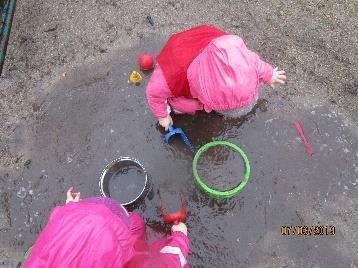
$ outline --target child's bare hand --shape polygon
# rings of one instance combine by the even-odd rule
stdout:
[[[269,83],[272,88],[274,88],[279,85],[281,84],[285,84],[286,78],[285,71],[283,70],[278,71],[278,68],[275,68],[273,71],[272,77]]]
[[[79,202],[80,200],[80,192],[75,193],[74,191],[73,193],[73,187],[70,187],[67,192],[67,195],[66,204],[70,202]]]
[[[168,113],[167,117],[163,118],[160,118],[159,120],[159,124],[163,127],[164,127],[166,131],[168,130],[169,126],[169,125],[173,125],[173,121],[170,115]]]
[[[181,222],[176,225],[173,225],[172,228],[172,232],[179,231],[183,233],[187,236],[187,228],[185,224]]]

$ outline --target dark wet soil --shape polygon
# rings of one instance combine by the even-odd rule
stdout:
[[[159,188],[173,192],[173,201],[176,189],[181,189],[187,204],[187,223],[191,245],[189,263],[194,267],[261,267],[269,264],[273,267],[351,267],[357,264],[356,244],[357,235],[353,232],[357,210],[355,199],[358,188],[358,143],[356,129],[329,105],[317,105],[313,98],[289,98],[280,91],[264,89],[258,107],[244,119],[226,119],[215,114],[198,113],[195,117],[182,115],[174,116],[175,126],[183,129],[196,149],[212,140],[227,140],[240,146],[247,154],[251,162],[251,177],[243,191],[236,197],[225,200],[215,200],[208,197],[198,189],[193,179],[191,169],[193,155],[179,139],[167,144],[162,139],[163,132],[147,107],[144,90],[148,75],[139,87],[128,84],[128,76],[135,66],[136,56],[145,50],[153,53],[159,50],[162,40],[158,39],[151,43],[116,52],[102,62],[82,66],[61,77],[41,106],[35,118],[18,125],[11,139],[10,150],[19,152],[19,164],[23,157],[27,165],[1,172],[1,207],[4,211],[1,221],[1,236],[3,247],[13,249],[19,253],[12,258],[20,259],[20,254],[35,241],[46,223],[51,210],[55,206],[64,204],[66,190],[71,186],[80,191],[83,198],[99,195],[98,179],[104,167],[113,160],[121,156],[130,156],[139,160],[150,174],[154,194],[148,196],[136,210],[145,218],[149,240],[164,236],[170,227],[162,223],[159,208]],[[281,225],[318,225],[334,224],[336,228],[336,235],[316,237],[282,236],[280,232]],[[301,141],[294,128],[295,119],[301,120],[307,136],[316,152],[311,158],[306,155]],[[226,165],[225,175],[229,174],[229,168],[235,168],[232,172],[242,172],[237,167],[237,156],[233,157],[224,152],[213,160]]]
[[[198,162],[198,173],[200,177],[205,184],[211,188],[221,191],[229,190],[233,188],[239,184],[244,177],[245,171],[245,165],[242,158],[240,154],[225,146],[218,146],[207,149],[207,151],[203,153]]]

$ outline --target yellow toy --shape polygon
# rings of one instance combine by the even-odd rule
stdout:
[[[139,72],[135,71],[134,70],[131,74],[129,79],[131,83],[136,84],[136,85],[140,83],[142,79],[142,77]]]

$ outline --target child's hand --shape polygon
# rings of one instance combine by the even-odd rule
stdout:
[[[168,113],[167,117],[163,118],[160,118],[159,120],[159,124],[163,127],[164,127],[166,131],[168,130],[169,126],[169,125],[173,125],[173,121],[170,115]]]
[[[176,225],[173,225],[171,230],[173,231],[171,232],[179,231],[181,232],[187,236],[187,228],[185,224],[181,222]]]
[[[283,70],[278,71],[278,68],[275,68],[273,71],[272,77],[269,83],[272,88],[274,88],[278,85],[283,84],[285,84],[286,78],[285,71]]]
[[[74,191],[73,193],[73,187],[70,187],[67,192],[67,195],[66,204],[70,202],[79,202],[80,200],[80,192],[75,193]]]

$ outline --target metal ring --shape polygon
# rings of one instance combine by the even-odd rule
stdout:
[[[105,177],[108,172],[112,166],[113,166],[117,163],[125,161],[129,161],[133,162],[141,168],[143,172],[145,179],[144,186],[142,190],[138,196],[134,199],[125,203],[121,204],[124,206],[132,205],[134,203],[139,199],[140,199],[146,190],[148,186],[148,175],[144,167],[137,159],[129,157],[120,157],[110,162],[105,168],[102,172],[100,177],[99,184],[101,195],[105,197],[111,197],[107,195],[103,188],[104,182]]]

